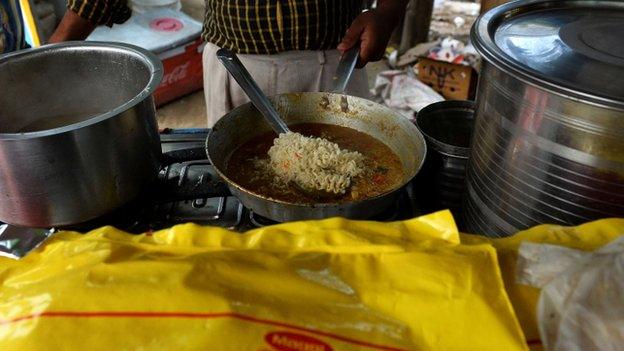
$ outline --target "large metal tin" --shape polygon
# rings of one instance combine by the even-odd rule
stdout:
[[[624,84],[624,37],[620,32],[608,33],[620,29],[624,21],[624,3],[617,1],[526,1],[511,3],[495,8],[478,19],[472,31],[472,41],[484,59],[477,96],[476,125],[468,168],[468,194],[464,209],[464,216],[468,231],[493,236],[505,236],[540,223],[577,224],[599,218],[624,216]]]

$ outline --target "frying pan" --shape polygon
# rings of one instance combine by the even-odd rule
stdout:
[[[279,222],[310,219],[318,219],[337,216],[354,219],[363,219],[370,218],[384,211],[395,201],[399,192],[420,170],[426,154],[426,145],[422,135],[414,124],[398,113],[384,106],[365,99],[341,94],[321,92],[307,92],[276,95],[269,99],[287,125],[303,123],[321,123],[347,127],[367,134],[386,144],[400,159],[405,176],[401,185],[383,194],[355,201],[334,203],[305,203],[291,202],[275,199],[251,189],[247,189],[233,181],[228,174],[227,165],[229,158],[236,149],[251,139],[271,129],[255,107],[250,103],[239,106],[220,119],[212,129],[206,142],[206,152],[217,173],[227,184],[230,190],[244,205],[260,215]]]

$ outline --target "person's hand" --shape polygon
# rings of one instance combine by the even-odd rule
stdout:
[[[343,53],[355,45],[359,42],[360,48],[358,67],[364,67],[368,62],[382,60],[389,40],[392,33],[404,12],[405,6],[407,1],[385,0],[378,8],[362,13],[356,18],[348,29],[345,36],[338,46],[338,50]]]
[[[59,25],[48,41],[48,43],[57,43],[74,40],[85,40],[96,27],[96,25],[81,17],[71,10],[68,9],[66,12]]]

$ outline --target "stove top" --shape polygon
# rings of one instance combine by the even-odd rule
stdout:
[[[116,211],[90,222],[61,229],[85,232],[106,225],[111,225],[119,229],[136,234],[170,227],[177,224],[192,222],[201,225],[219,226],[240,232],[277,223],[271,220],[255,214],[244,206],[236,197],[232,196],[224,182],[220,180],[205,154],[204,147],[208,129],[181,129],[179,130],[166,130],[161,134],[162,148],[165,161],[156,182],[147,186],[141,196]],[[385,211],[371,220],[384,221],[393,221],[412,218],[420,214],[412,185],[408,184],[401,192],[396,202]],[[6,243],[14,238],[26,237],[25,232],[29,228],[18,228],[6,226],[0,228],[0,253],[7,252]],[[31,229],[30,233],[39,237],[54,230]],[[17,248],[13,240],[13,252]]]

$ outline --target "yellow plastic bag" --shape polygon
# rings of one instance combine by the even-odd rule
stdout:
[[[20,261],[0,259],[0,350],[115,350],[119,349],[170,350],[182,349],[231,350],[525,350],[524,338],[504,289],[494,248],[490,244],[458,245],[459,237],[450,213],[446,211],[403,222],[386,224],[335,219],[284,224],[252,231],[243,235],[216,228],[183,225],[148,235],[134,236],[106,227],[87,234],[61,233]]]
[[[516,284],[516,264],[518,256],[518,248],[523,241],[552,244],[589,251],[595,250],[609,243],[624,234],[624,219],[604,219],[572,227],[567,227],[555,225],[540,225],[505,238],[495,239],[490,239],[479,236],[462,234],[460,239],[463,244],[475,244],[492,243],[497,250],[498,258],[506,289],[529,345],[539,346],[540,338],[538,330],[536,313],[540,290],[530,286]]]

